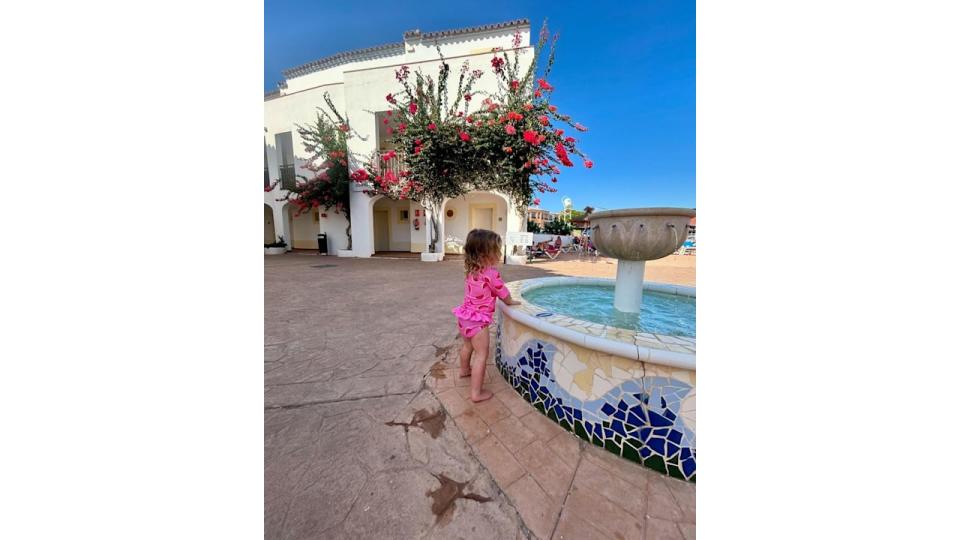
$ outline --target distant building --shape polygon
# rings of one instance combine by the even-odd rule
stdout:
[[[527,217],[528,221],[534,222],[541,228],[543,228],[545,224],[553,220],[551,213],[548,211],[535,206],[527,209]]]

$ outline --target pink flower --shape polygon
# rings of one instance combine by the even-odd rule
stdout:
[[[469,142],[470,140],[470,136],[467,132],[461,131],[459,134],[459,136],[462,141]]]
[[[471,94],[467,93],[464,95],[464,99],[469,102],[472,98]]]
[[[517,90],[519,86],[519,81],[515,80],[512,80],[510,83],[511,90]]]
[[[467,123],[472,123],[473,121],[473,120],[472,116],[467,116],[466,119]]]
[[[549,124],[549,120],[547,116],[543,115],[538,117],[538,119],[543,126],[545,126]]]
[[[555,177],[551,178],[551,180],[554,184],[555,183],[557,182],[557,179],[557,178]]]
[[[515,135],[516,131],[515,127],[511,124],[506,124],[505,129],[506,133],[510,135]]]
[[[555,88],[549,84],[545,79],[541,78],[542,79],[538,79],[538,84],[542,90],[552,91]]]
[[[589,169],[593,167],[593,162],[590,160],[585,160],[584,162],[584,166]]]
[[[382,156],[384,161],[388,161],[391,159],[395,158],[397,154],[394,150],[391,150]]]
[[[407,126],[403,123],[400,123],[398,127],[399,132],[402,133],[404,132]]]
[[[529,103],[527,103],[523,105],[523,108],[528,111],[529,111],[533,109],[533,105]]]
[[[386,96],[386,99],[389,103],[394,104],[396,103],[396,99],[394,98],[392,94],[388,93]]]
[[[411,102],[409,105],[409,111],[411,115],[416,114],[418,107],[416,103],[417,102]]]
[[[391,127],[387,127],[387,133],[388,135],[392,135],[393,133],[393,128]]]
[[[431,122],[427,127],[428,130],[435,131],[436,129],[436,124]]]
[[[570,144],[574,144],[576,140],[572,137],[567,137],[563,140],[568,143]]]
[[[582,132],[585,132],[589,129],[579,123],[576,123],[574,127],[578,130]]]
[[[542,97],[542,93],[540,90],[536,90],[534,93],[535,97]]]
[[[535,198],[533,201],[533,203],[535,206],[539,206],[541,204],[541,200],[539,198]]]
[[[513,152],[513,151],[512,147],[504,147],[503,150],[508,154]]]
[[[555,105],[549,105],[548,109],[552,112],[556,112],[557,108]]]
[[[415,145],[419,146],[420,145],[422,144],[421,139],[415,139]]]
[[[536,131],[530,130],[526,130],[523,135],[525,141],[532,145],[538,145],[539,143]]]

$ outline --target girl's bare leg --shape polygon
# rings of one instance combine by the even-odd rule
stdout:
[[[471,338],[471,343],[475,354],[472,369],[471,392],[471,400],[474,402],[479,402],[487,400],[494,396],[492,393],[482,388],[485,373],[489,344],[489,326],[483,329]]]
[[[473,346],[470,339],[463,338],[463,344],[460,351],[460,362],[459,377],[468,377],[471,375],[470,364],[470,360],[473,350]]]

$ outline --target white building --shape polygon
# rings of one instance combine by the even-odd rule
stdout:
[[[495,91],[496,81],[490,63],[495,47],[511,52],[514,33],[521,32],[520,57],[524,71],[533,59],[529,21],[523,19],[504,23],[435,32],[407,31],[400,42],[340,53],[284,71],[285,79],[276,90],[265,94],[265,187],[272,181],[283,180],[274,191],[264,193],[265,244],[282,235],[292,248],[317,249],[317,233],[327,233],[330,252],[345,256],[370,257],[376,252],[398,252],[421,253],[429,250],[428,218],[420,205],[410,201],[394,201],[381,196],[370,197],[357,185],[350,195],[353,250],[347,253],[346,219],[340,214],[315,210],[294,218],[295,210],[287,203],[276,200],[286,194],[281,187],[293,181],[297,173],[310,177],[309,171],[300,169],[307,155],[295,126],[313,121],[318,107],[325,107],[323,95],[328,92],[339,111],[347,116],[357,135],[350,140],[351,152],[361,157],[389,149],[388,138],[377,118],[387,110],[386,94],[401,92],[394,71],[404,64],[436,79],[440,62],[435,43],[439,44],[451,69],[451,86],[455,86],[462,61],[469,60],[471,69],[481,69],[485,74],[475,83],[474,91]],[[508,231],[525,231],[525,223],[507,197],[494,192],[474,192],[463,197],[446,201],[441,212],[439,237],[446,253],[459,253],[468,230],[486,227],[503,235]],[[473,108],[480,107],[479,99],[474,101]]]

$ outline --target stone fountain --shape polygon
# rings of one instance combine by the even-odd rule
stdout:
[[[679,249],[687,237],[687,229],[690,219],[695,216],[695,210],[680,208],[638,208],[596,212],[589,216],[592,240],[601,255],[618,259],[615,289],[614,306],[620,312],[639,313],[642,303],[645,262],[666,257]]]

